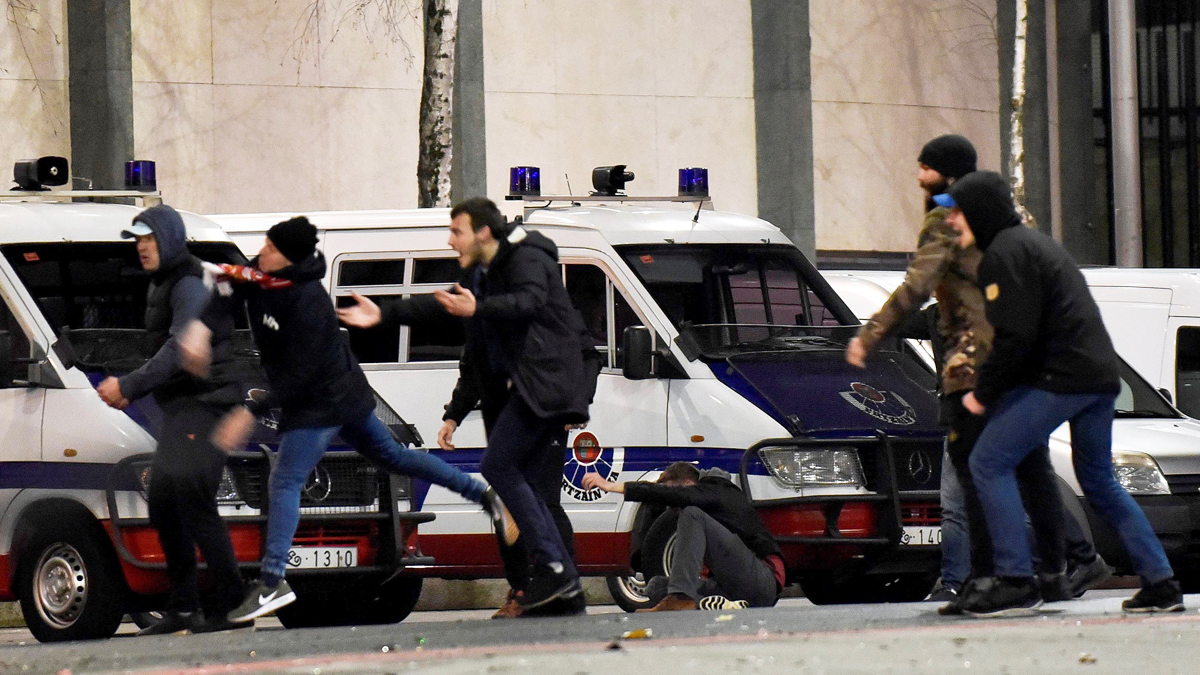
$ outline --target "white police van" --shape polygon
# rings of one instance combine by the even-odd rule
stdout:
[[[1113,426],[1113,459],[1118,480],[1142,507],[1163,544],[1184,587],[1190,592],[1200,589],[1200,445],[1200,423],[1172,407],[1168,391],[1160,392],[1140,374],[1142,366],[1155,375],[1163,353],[1172,354],[1175,340],[1186,353],[1186,341],[1200,333],[1200,318],[1188,317],[1199,312],[1177,309],[1171,300],[1184,301],[1200,290],[1200,278],[1168,270],[1084,269],[1084,274],[1120,356],[1122,385]],[[1124,574],[1133,570],[1113,530],[1102,523],[1084,502],[1073,471],[1068,427],[1064,425],[1051,434],[1051,455],[1064,497],[1075,496],[1064,502],[1082,523],[1089,523],[1098,551]],[[827,270],[822,273],[862,321],[873,315],[905,277],[902,271],[837,271]],[[1180,377],[1183,387],[1191,382]]]
[[[669,543],[651,536],[646,513],[616,495],[582,488],[582,475],[593,470],[613,480],[653,480],[669,463],[681,460],[727,471],[739,481],[784,549],[789,575],[814,602],[923,599],[938,574],[940,523],[937,495],[941,447],[932,372],[901,343],[888,344],[865,372],[846,366],[841,354],[858,321],[818,272],[775,226],[756,218],[715,211],[704,194],[644,199],[617,195],[603,177],[614,171],[599,169],[598,196],[549,198],[526,193],[523,226],[544,233],[558,244],[564,282],[605,361],[587,430],[572,432],[564,458],[562,501],[575,529],[578,564],[583,574],[607,576],[615,598],[627,609],[644,606],[641,581],[664,568]],[[431,292],[460,279],[456,256],[447,244],[447,209],[308,213],[330,266],[325,283],[341,305],[353,291],[375,299]],[[385,326],[351,332],[351,343],[375,389],[426,438],[434,439],[456,380],[463,337],[461,322],[450,319],[439,325]],[[437,518],[419,531],[420,548],[436,562],[413,572],[438,577],[501,577],[501,564],[485,516],[453,492],[414,481],[414,507]],[[455,435],[457,451],[430,450],[465,471],[477,474],[485,441],[480,414],[471,413]],[[255,252],[269,226],[295,213],[211,215],[248,254]]]
[[[133,243],[119,236],[141,207],[104,201],[159,203],[162,197],[154,191],[41,191],[42,184],[63,185],[67,176],[66,159],[46,158],[17,164],[22,191],[0,193],[0,422],[5,442],[0,454],[0,600],[19,600],[28,627],[40,641],[110,637],[128,612],[142,624],[164,605],[168,586],[162,549],[148,519],[146,498],[158,411],[149,398],[138,400],[123,412],[107,407],[93,388],[105,375],[127,373],[149,358],[142,328],[148,277],[142,270]],[[305,605],[279,613],[285,625],[396,621],[408,614],[420,594],[421,578],[393,575],[409,562],[430,562],[416,554],[415,526],[431,516],[408,511],[408,480],[379,473],[357,453],[342,451],[329,454],[305,489],[301,522],[292,551],[295,585],[319,584]],[[256,568],[261,553],[266,481],[275,434],[261,426],[247,451],[232,457],[218,496],[222,515],[227,516],[238,560],[246,568]],[[199,215],[184,213],[191,251],[210,261],[239,263],[246,259],[217,225]],[[252,377],[256,355],[246,341],[240,353]]]

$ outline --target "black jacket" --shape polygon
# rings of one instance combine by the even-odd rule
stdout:
[[[642,502],[680,508],[696,506],[737,536],[761,559],[774,555],[782,557],[782,551],[743,492],[728,479],[712,476],[702,478],[695,485],[682,487],[649,482],[629,482],[624,484],[624,496],[626,501]]]
[[[1023,385],[1058,393],[1119,394],[1119,361],[1096,304],[1079,269],[1065,249],[1048,236],[1021,225],[1012,203],[1007,182],[996,173],[978,172],[959,180],[949,190],[963,212],[984,255],[979,270],[979,285],[984,294],[987,316],[996,333],[992,353],[982,366],[975,393],[981,404],[990,405],[1011,388]]]
[[[143,366],[118,379],[122,395],[132,401],[152,392],[160,407],[189,396],[216,405],[233,405],[242,399],[237,377],[230,372],[232,320],[213,322],[213,352],[210,377],[203,379],[192,376],[180,367],[177,336],[191,321],[201,316],[209,304],[212,293],[204,285],[200,261],[188,252],[185,227],[180,215],[169,206],[161,205],[144,210],[133,221],[150,227],[157,243],[160,261],[159,268],[152,273],[147,295],[145,326],[153,355]]]
[[[259,413],[268,408],[282,408],[279,431],[297,428],[334,426],[361,421],[375,409],[374,394],[340,327],[331,299],[321,284],[326,268],[324,256],[317,251],[312,257],[273,273],[274,277],[293,281],[293,286],[277,289],[264,289],[252,284],[237,285],[238,294],[245,299],[251,328],[270,387],[270,397],[254,409]]]
[[[444,417],[459,423],[478,404],[493,408],[506,398],[511,380],[512,389],[539,417],[569,423],[586,422],[600,367],[599,355],[584,338],[586,329],[563,284],[556,245],[544,235],[518,227],[501,243],[498,252],[485,271],[477,265],[466,270],[461,284],[466,288],[479,287],[476,314],[466,321],[466,342],[460,364],[460,377]],[[430,294],[392,303],[386,309],[387,319],[412,324],[435,314],[444,316],[444,311]]]

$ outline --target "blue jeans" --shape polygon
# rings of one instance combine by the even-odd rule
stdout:
[[[952,468],[951,459],[947,451],[943,455],[940,490],[942,540],[941,544],[942,556],[942,585],[957,591],[961,589],[971,572],[970,543],[964,493],[956,471]]]
[[[1173,572],[1160,543],[1143,512],[1133,499],[1118,483],[1112,466],[1111,443],[1115,396],[1106,394],[1058,394],[1028,387],[1018,387],[1006,393],[994,407],[991,418],[976,445],[969,461],[971,472],[979,492],[994,547],[995,574],[1007,577],[1030,577],[1034,574],[1025,523],[1025,516],[1015,477],[1016,467],[1026,455],[1047,443],[1050,433],[1065,421],[1070,423],[1073,463],[1077,479],[1094,511],[1115,530],[1144,584],[1151,584],[1173,577]]]
[[[487,486],[431,454],[410,449],[397,443],[383,423],[372,413],[360,422],[339,426],[292,429],[283,433],[277,461],[270,475],[268,521],[261,573],[283,577],[288,555],[299,520],[301,490],[335,436],[339,434],[351,447],[374,463],[391,472],[413,476],[450,489],[475,502],[479,502]]]

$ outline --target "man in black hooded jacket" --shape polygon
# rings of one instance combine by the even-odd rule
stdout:
[[[574,562],[569,522],[558,505],[567,426],[586,424],[599,370],[598,355],[584,343],[585,328],[563,285],[556,244],[538,232],[510,227],[494,202],[474,197],[452,208],[449,245],[457,251],[465,277],[453,289],[389,304],[387,319],[409,324],[447,313],[466,319],[466,344],[460,363],[460,375],[437,438],[442,449],[453,449],[452,436],[466,415],[480,404],[489,442],[481,461],[481,472],[507,505],[521,531],[516,555],[505,555],[506,574],[514,591],[509,598],[521,611],[501,612],[497,616],[516,616],[523,612],[582,609],[582,592]],[[339,311],[344,322],[355,327],[370,327],[384,319],[381,309],[360,295],[357,306]],[[528,565],[522,563],[524,550],[528,553]]]
[[[98,385],[98,391],[107,404],[120,409],[150,393],[163,412],[152,469],[148,498],[149,517],[157,532],[166,558],[170,587],[168,610],[163,620],[144,629],[140,634],[164,634],[188,629],[198,632],[233,628],[224,618],[241,598],[242,583],[228,531],[218,512],[216,493],[225,467],[225,455],[210,439],[220,417],[242,399],[237,380],[228,373],[229,342],[233,326],[232,319],[214,323],[211,377],[202,379],[193,376],[180,367],[178,343],[180,332],[208,306],[211,294],[204,284],[200,261],[188,253],[184,221],[172,207],[160,204],[139,213],[122,236],[135,239],[142,268],[151,275],[144,323],[156,353],[140,368],[119,378],[109,377]],[[197,545],[204,556],[213,588],[204,607],[205,620],[197,612],[201,607],[197,586]]]
[[[1111,440],[1115,396],[1120,392],[1119,360],[1083,276],[1067,252],[1050,237],[1022,225],[1005,178],[993,172],[974,172],[954,184],[948,192],[951,210],[947,219],[959,234],[963,248],[974,243],[984,253],[977,280],[985,298],[987,318],[996,331],[992,352],[981,368],[974,390],[963,396],[963,405],[974,414],[990,416],[969,460],[993,542],[996,580],[964,601],[965,610],[980,617],[1026,612],[1041,604],[1024,527],[1025,519],[1014,475],[1016,467],[1031,451],[1046,443],[1052,430],[1069,421],[1075,474],[1092,508],[1115,529],[1142,582],[1142,589],[1122,605],[1129,612],[1183,611],[1182,594],[1162,547],[1143,512],[1115,478],[1112,465]]]

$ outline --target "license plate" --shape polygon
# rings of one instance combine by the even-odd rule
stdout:
[[[901,541],[901,545],[913,546],[934,545],[940,545],[942,540],[941,526],[904,526]]]
[[[357,567],[357,547],[295,547],[290,549],[287,564],[289,569],[315,569]]]

